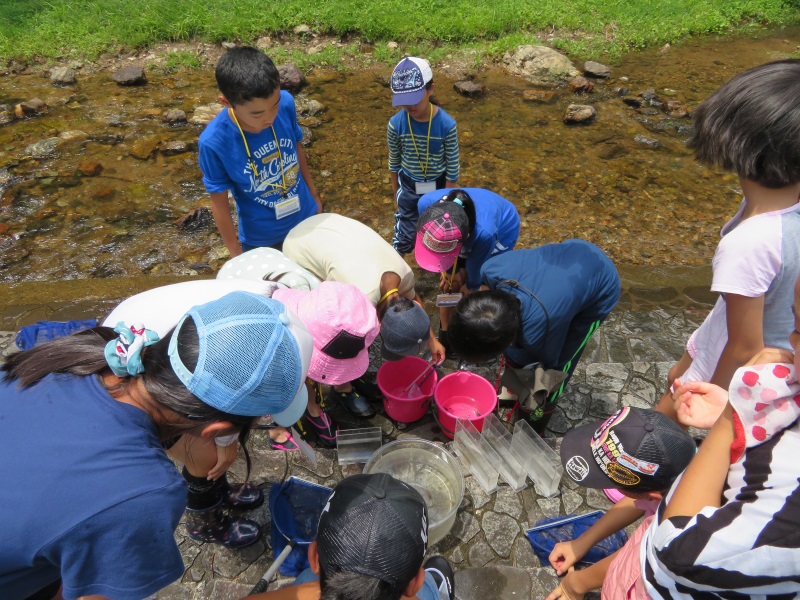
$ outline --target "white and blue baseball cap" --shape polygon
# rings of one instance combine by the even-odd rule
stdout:
[[[421,101],[425,92],[425,86],[434,78],[428,60],[416,57],[406,57],[395,66],[391,76],[390,85],[393,95],[392,106],[409,106],[414,105]]]

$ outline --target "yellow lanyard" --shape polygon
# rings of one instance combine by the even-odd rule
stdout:
[[[457,268],[458,261],[457,258],[453,265],[450,275],[449,282],[449,287],[452,288],[452,282]],[[452,293],[452,289],[450,290]]]
[[[260,175],[256,165],[253,160],[244,132],[239,123],[233,110],[229,108],[229,112],[241,135],[246,151],[249,162],[254,175],[260,183],[264,183],[274,188],[282,190],[284,198],[287,194],[288,188],[285,181],[284,165],[277,135],[274,129],[274,126],[270,126],[275,140],[275,144],[278,152],[281,172],[281,185],[270,182],[263,181]]]
[[[393,288],[388,291],[381,297],[376,306],[381,304],[383,302],[391,295],[395,293],[399,292],[398,288]]]
[[[426,157],[425,166],[422,167],[420,154],[419,153],[413,131],[409,113],[407,112],[408,125],[412,141],[424,178],[427,180],[427,170],[429,162],[430,138],[431,129],[433,113],[433,105],[431,102],[430,107],[430,111],[426,144]]]

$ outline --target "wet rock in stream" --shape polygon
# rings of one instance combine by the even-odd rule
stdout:
[[[195,107],[192,117],[188,120],[191,124],[204,126],[208,124],[217,114],[223,110],[224,106],[219,103],[211,103],[209,104]]]
[[[191,212],[177,219],[175,223],[180,230],[190,232],[195,231],[201,228],[210,226],[214,221],[210,210],[206,207],[199,207]]]
[[[548,104],[554,101],[557,97],[556,92],[550,90],[532,89],[523,90],[523,100],[527,102],[533,102],[545,104]]]
[[[160,144],[159,149],[160,153],[165,156],[172,156],[189,152],[194,152],[197,148],[197,143],[181,140],[173,140]]]
[[[306,84],[306,79],[300,70],[294,65],[294,64],[288,63],[290,64],[280,65],[278,68],[280,79],[280,88],[286,90],[293,94],[295,94],[301,90]]]
[[[483,94],[485,90],[484,86],[468,79],[464,81],[455,82],[453,86],[456,91],[463,96],[468,97],[475,97]]]
[[[68,67],[55,67],[50,72],[50,82],[56,86],[64,86],[76,84],[76,75],[74,70]]]
[[[513,53],[507,52],[502,60],[510,73],[521,76],[530,81],[537,82],[543,81],[547,82],[567,80],[580,74],[567,57],[550,48],[542,46],[525,45],[518,48]]]
[[[47,110],[47,104],[39,98],[33,98],[29,100],[15,105],[14,110],[16,118],[20,119],[41,114]]]
[[[594,84],[590,82],[586,77],[579,76],[570,80],[568,84],[569,88],[574,92],[578,94],[592,92],[594,88]]]
[[[98,161],[87,158],[87,159],[82,160],[78,167],[78,172],[82,175],[88,177],[94,177],[98,175],[102,172],[103,167]]]
[[[177,109],[170,109],[163,112],[161,116],[162,121],[169,124],[179,124],[186,123],[187,119],[187,115],[183,110]]]
[[[145,84],[147,81],[145,73],[141,67],[130,65],[119,69],[112,74],[112,78],[118,85],[125,86],[136,86]]]
[[[296,98],[295,100],[296,110],[299,115],[311,117],[317,116],[325,110],[325,106],[320,102],[318,100],[306,98]]]
[[[159,145],[159,141],[158,138],[152,137],[146,137],[135,140],[131,146],[130,155],[141,160],[147,160],[157,149]]]
[[[56,148],[64,141],[58,137],[50,137],[30,145],[24,149],[23,155],[35,159],[43,159],[55,155]]]
[[[595,108],[589,105],[579,105],[573,104],[568,106],[563,118],[564,122],[569,124],[578,123],[585,123],[593,120],[597,113]]]
[[[611,73],[611,68],[603,64],[593,61],[586,61],[584,64],[584,73],[585,75],[597,78],[608,78]]]

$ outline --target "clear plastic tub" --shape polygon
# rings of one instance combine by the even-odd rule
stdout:
[[[512,447],[516,449],[519,455],[525,458],[523,465],[534,484],[538,494],[547,497],[551,497],[559,494],[559,487],[563,469],[560,458],[524,420],[519,420],[515,425],[512,440]]]
[[[489,494],[497,490],[498,477],[502,460],[485,439],[481,435],[471,421],[457,419],[453,447],[464,464],[484,490]]]
[[[527,472],[524,467],[524,455],[520,454],[519,450],[512,445],[512,434],[494,414],[489,414],[485,418],[481,435],[486,441],[497,453],[501,460],[499,467],[500,475],[517,493],[526,487]]]
[[[429,547],[445,537],[452,527],[459,507],[464,497],[464,482],[461,469],[456,458],[435,443],[420,439],[405,439],[392,442],[383,446],[371,456],[364,468],[364,473],[386,472],[414,487],[421,494],[427,505],[429,518],[428,539]]]
[[[382,431],[380,427],[365,428],[345,430],[340,430],[337,434],[337,452],[338,462],[340,465],[356,463],[366,463],[369,459],[382,445]]]

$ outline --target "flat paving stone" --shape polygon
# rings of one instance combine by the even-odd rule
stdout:
[[[482,567],[491,561],[495,559],[495,555],[487,543],[483,540],[479,540],[470,547],[468,554],[469,564],[474,567]]]
[[[519,494],[509,487],[505,486],[501,486],[496,495],[494,506],[495,512],[507,514],[513,518],[518,520],[522,513],[523,509]]]
[[[464,511],[460,511],[457,515],[452,529],[450,533],[464,543],[468,543],[479,533],[481,529],[479,521],[470,512]]]
[[[504,558],[509,557],[513,544],[520,532],[520,526],[518,522],[510,516],[489,511],[485,514],[481,521],[481,527],[484,532],[487,542],[498,555]]]
[[[530,576],[526,570],[507,566],[491,566],[493,567],[473,568],[458,571],[455,575],[455,595],[458,600],[518,600],[531,598],[531,581]]]

